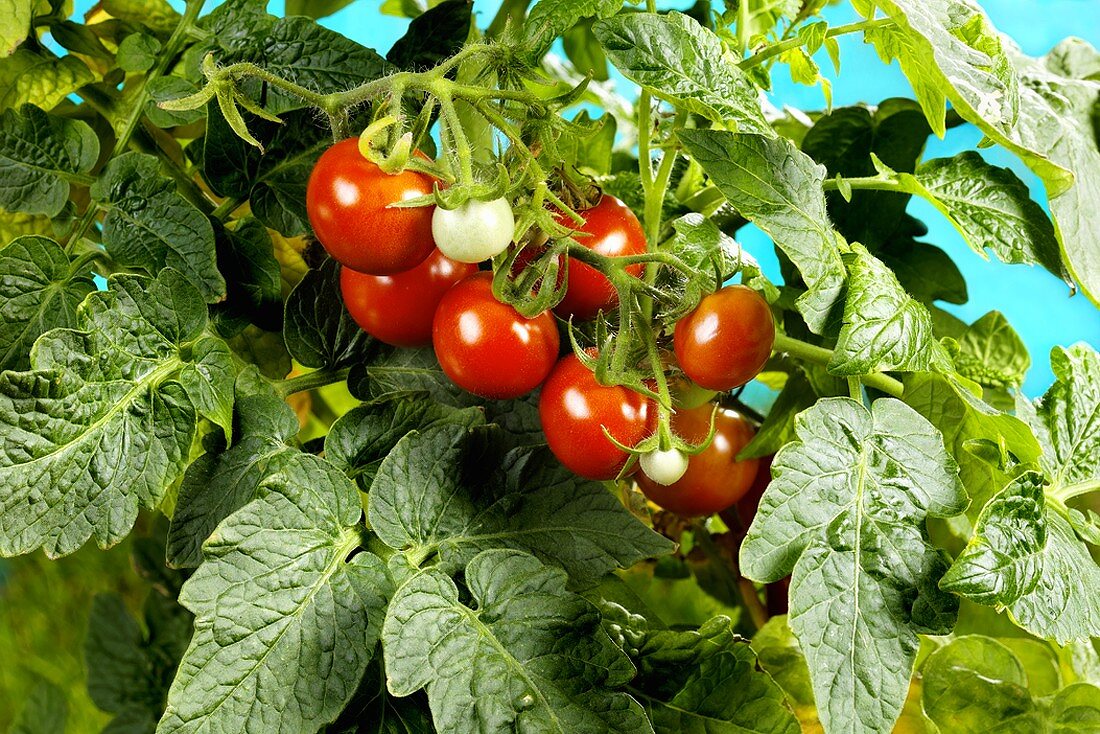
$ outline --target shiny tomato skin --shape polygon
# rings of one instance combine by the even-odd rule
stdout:
[[[626,387],[601,385],[590,370],[575,355],[571,354],[560,360],[542,388],[539,405],[540,421],[550,449],[562,464],[580,477],[596,480],[608,480],[617,478],[630,456],[611,442],[604,433],[604,426],[616,440],[627,446],[634,446],[654,432],[657,410],[653,400]]]
[[[513,399],[528,393],[544,381],[556,362],[559,353],[560,337],[554,317],[548,310],[528,320],[511,306],[500,302],[492,294],[492,272],[479,272],[465,278],[446,292],[439,304],[433,320],[432,341],[437,358],[444,372],[455,384],[473,394],[492,399]]]
[[[409,169],[390,176],[360,153],[357,139],[347,139],[333,145],[324,152],[313,168],[307,185],[306,200],[308,217],[316,237],[332,257],[346,267],[371,275],[389,275],[408,270],[423,262],[435,248],[431,227],[434,207],[394,208],[390,204],[432,193],[434,178]]]
[[[560,224],[575,230],[573,236],[579,244],[601,255],[615,257],[644,254],[647,250],[645,232],[633,211],[617,198],[604,194],[596,206],[578,213],[586,220],[579,226],[572,219],[562,216],[558,218]],[[573,258],[569,258],[567,289],[563,300],[553,309],[560,317],[587,320],[595,318],[600,311],[608,311],[618,306],[618,295],[609,280],[596,269]],[[643,273],[645,264],[637,263],[626,268],[626,272],[636,277]]]
[[[736,456],[755,435],[754,426],[733,410],[719,409],[715,416],[715,433],[712,443],[700,453],[689,458],[688,469],[678,482],[665,486],[653,482],[640,472],[635,478],[647,497],[666,510],[686,517],[705,516],[724,510],[733,505],[750,490],[758,471],[759,459],[736,461]],[[698,408],[678,411],[672,418],[672,427],[675,433],[694,445],[705,439],[710,427],[711,405],[705,405]]]
[[[741,285],[732,285],[706,296],[695,309],[676,323],[674,330],[674,350],[680,366],[691,380],[701,387],[717,391],[727,391],[745,384],[759,373],[770,356],[775,336],[773,315],[765,299],[752,289]]]
[[[455,284],[478,270],[476,265],[455,262],[438,250],[434,250],[423,262],[409,270],[392,275],[378,276],[365,274],[345,267],[341,268],[340,281],[345,307],[356,322],[367,333],[385,343],[400,347],[415,347],[431,344],[433,319],[438,304],[448,290]]]

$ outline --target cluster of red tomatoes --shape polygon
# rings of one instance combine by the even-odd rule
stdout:
[[[471,201],[451,211],[436,206],[400,207],[392,205],[433,193],[434,178],[409,169],[389,175],[360,153],[357,139],[334,144],[321,156],[308,181],[307,210],[316,238],[341,265],[341,290],[348,311],[364,330],[382,342],[401,347],[432,345],[443,371],[459,387],[489,399],[515,399],[541,386],[539,414],[549,447],[563,464],[582,477],[607,481],[619,475],[631,456],[606,437],[605,430],[622,446],[634,446],[655,432],[658,410],[652,399],[626,387],[601,384],[574,353],[562,357],[557,317],[585,321],[617,306],[617,294],[605,276],[589,265],[569,259],[565,298],[552,310],[527,318],[492,295],[492,273],[477,266],[510,246],[515,222],[507,200]],[[769,356],[775,332],[768,304],[753,289],[732,285],[710,295],[676,325],[673,338],[677,363],[692,382],[708,390],[726,391],[745,383],[758,373]],[[714,416],[715,434],[707,448],[690,458],[685,472],[663,483],[639,472],[638,483],[654,502],[681,515],[702,515],[726,509],[747,492],[757,473],[757,460],[737,462],[735,457],[753,436],[753,427],[735,412],[719,409]],[[596,205],[581,212],[583,225],[565,219],[579,243],[606,257],[629,256],[646,252],[646,236],[635,214],[619,200],[605,194]],[[671,428],[690,444],[705,441],[711,429],[712,405],[676,412]],[[626,272],[640,277],[643,264],[630,265]],[[661,469],[651,460],[649,474],[660,479]]]

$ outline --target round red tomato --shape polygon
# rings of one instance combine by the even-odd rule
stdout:
[[[434,178],[409,169],[393,175],[386,173],[360,153],[357,139],[348,139],[335,144],[324,152],[312,170],[307,186],[306,199],[308,218],[317,238],[331,256],[347,268],[374,275],[389,275],[411,269],[428,257],[434,249],[431,226],[434,207],[394,208],[391,204],[432,193]]]
[[[601,255],[615,257],[643,254],[647,251],[645,233],[636,215],[620,199],[604,194],[596,206],[578,213],[586,220],[579,226],[567,217],[559,217],[559,224],[575,229],[574,237],[579,244]],[[610,281],[596,269],[571,257],[568,262],[567,290],[563,299],[553,310],[563,318],[573,317],[579,320],[593,319],[601,311],[607,311],[618,306],[618,296]],[[625,268],[627,272],[636,277],[641,275],[645,266],[641,262]]]
[[[560,338],[554,318],[548,310],[531,319],[525,318],[514,308],[497,300],[492,293],[492,273],[480,272],[467,277],[447,291],[436,310],[432,330],[432,343],[442,369],[455,384],[474,394],[490,399],[512,399],[526,394],[544,381],[553,367],[559,352]]]
[[[680,366],[691,380],[701,387],[717,391],[727,391],[746,383],[759,373],[770,356],[775,336],[773,316],[767,303],[757,292],[745,286],[735,285],[726,287],[704,298],[695,309],[676,323],[674,331],[674,350]]]
[[[719,409],[714,418],[715,432],[712,443],[700,453],[690,457],[687,470],[680,480],[668,486],[658,484],[639,473],[636,478],[646,496],[666,510],[685,516],[701,516],[719,512],[733,505],[749,491],[758,471],[759,460],[736,461],[736,456],[752,438],[755,432],[751,424],[733,410]],[[699,443],[707,438],[713,406],[708,404],[698,408],[677,412],[672,418],[672,427],[676,434],[691,443]]]
[[[436,249],[423,262],[411,269],[394,275],[378,276],[361,273],[345,267],[340,272],[341,291],[346,308],[358,325],[365,331],[381,341],[394,346],[405,347],[423,346],[431,343],[433,318],[437,307],[444,295],[454,284],[477,271],[477,265],[454,262]]]
[[[629,454],[607,439],[604,427],[619,443],[632,447],[653,433],[656,416],[656,406],[651,399],[626,387],[600,385],[592,372],[573,354],[561,359],[543,386],[539,404],[540,421],[550,449],[562,464],[581,477],[597,480],[615,479],[629,459]]]

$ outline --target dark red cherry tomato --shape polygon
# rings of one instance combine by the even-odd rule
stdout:
[[[635,214],[620,199],[604,194],[596,206],[578,213],[585,219],[584,224],[578,226],[572,219],[562,216],[558,220],[562,225],[575,230],[574,237],[579,244],[601,255],[614,257],[644,254],[647,248],[644,230]],[[553,310],[563,318],[571,317],[581,320],[593,319],[601,310],[607,311],[618,306],[618,296],[610,281],[596,269],[571,257],[568,262],[568,286],[564,298]],[[625,268],[627,272],[636,277],[641,275],[645,266],[641,262]]]
[[[621,472],[630,455],[608,440],[604,428],[624,446],[634,446],[652,433],[655,427],[657,408],[651,399],[626,387],[600,385],[592,372],[573,354],[561,359],[542,388],[539,405],[540,420],[549,447],[562,464],[581,477],[598,480],[614,479]]]
[[[717,391],[727,391],[746,383],[759,373],[770,356],[775,336],[773,317],[767,302],[755,291],[745,286],[735,285],[726,287],[704,298],[695,309],[676,323],[674,331],[674,350],[680,366],[691,380],[701,387]]]
[[[736,456],[755,435],[754,426],[733,410],[719,409],[714,418],[715,432],[712,443],[700,453],[689,458],[688,469],[680,480],[668,486],[657,484],[640,472],[635,478],[647,497],[666,510],[688,517],[707,515],[724,510],[734,504],[748,492],[757,474],[759,460],[736,461]],[[672,427],[675,433],[694,445],[706,439],[710,426],[712,405],[708,404],[694,409],[678,411],[672,418]]]
[[[402,347],[424,346],[432,343],[432,325],[436,308],[446,292],[457,282],[478,271],[476,265],[455,262],[436,249],[427,259],[412,269],[389,276],[378,276],[361,273],[345,267],[340,272],[341,289],[345,306],[358,325],[370,335],[390,345]]]
[[[387,174],[360,153],[357,139],[346,139],[327,149],[314,166],[307,185],[306,200],[308,217],[317,238],[331,256],[346,267],[371,275],[388,275],[408,270],[421,263],[435,249],[431,226],[434,207],[394,208],[394,203],[432,193],[434,179],[420,172],[406,170],[394,175]]]
[[[523,396],[543,382],[553,367],[559,353],[560,337],[554,317],[548,310],[528,320],[511,306],[500,302],[492,294],[492,273],[478,272],[465,278],[449,290],[440,301],[433,320],[432,342],[442,369],[455,384],[476,395],[494,399],[509,399]]]

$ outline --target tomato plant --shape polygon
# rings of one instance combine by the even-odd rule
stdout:
[[[600,384],[591,370],[575,355],[569,355],[558,361],[541,392],[539,402],[539,419],[549,448],[561,463],[579,476],[591,479],[608,480],[620,475],[631,455],[617,444],[632,448],[653,431],[655,409],[650,399],[626,387]]]
[[[58,0],[5,0],[0,18],[0,651],[0,730],[26,731],[552,733],[1096,731],[1100,713],[1100,481],[1100,319],[1100,156],[1095,131],[1100,53],[1076,38],[1035,59],[997,32],[977,0],[606,2],[542,0],[391,2],[285,0],[276,16],[257,0],[104,0],[91,9]],[[877,99],[868,75],[874,55],[895,66],[906,96]],[[358,40],[406,28],[380,52],[332,29],[353,16]],[[802,110],[785,90],[808,84],[823,101]],[[83,621],[71,616],[99,588]]]
[[[368,275],[345,267],[341,268],[340,277],[341,296],[349,314],[364,331],[380,341],[394,346],[409,347],[428,345],[432,340],[432,324],[438,304],[451,287],[466,277],[478,272],[475,265],[453,261],[437,249],[418,265],[406,271],[386,276]]]
[[[511,305],[498,301],[492,292],[492,276],[488,273],[477,273],[469,276],[447,291],[436,309],[432,330],[432,342],[442,371],[457,385],[478,396],[496,399],[513,399],[524,395],[536,388],[546,379],[558,357],[560,340],[554,317],[546,311],[532,318],[525,318]]]
[[[681,437],[692,443],[705,445],[704,450],[689,458],[685,473],[676,481],[670,483],[657,481],[644,471],[635,477],[646,496],[664,509],[686,516],[710,515],[731,507],[749,492],[757,477],[759,463],[757,459],[737,460],[738,453],[748,445],[755,433],[751,424],[734,411],[726,409],[714,409],[710,404],[677,412],[671,422],[672,429]],[[713,436],[711,434],[713,413]]]

